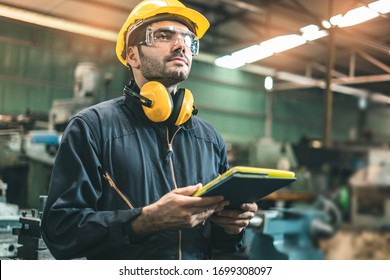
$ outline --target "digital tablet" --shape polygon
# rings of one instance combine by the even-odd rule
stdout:
[[[250,202],[256,202],[271,193],[279,189],[287,186],[296,180],[295,173],[290,171],[242,166],[235,166],[230,169],[205,185],[192,196],[208,196],[223,195],[225,199],[230,201],[228,208],[240,208],[241,203]]]

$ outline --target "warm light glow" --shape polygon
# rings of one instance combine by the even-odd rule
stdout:
[[[235,58],[230,55],[225,55],[225,56],[218,58],[215,60],[215,64],[218,66],[226,68],[233,69],[238,68],[246,64],[244,63],[246,62],[240,61],[241,60]]]
[[[7,6],[0,4],[0,16],[6,17],[25,22],[43,26],[52,28],[64,31],[75,33],[92,37],[106,40],[116,42],[117,37],[117,33],[112,31],[91,27],[87,25],[77,23],[53,17],[20,9]]]
[[[311,143],[312,148],[321,148],[322,146],[322,142],[318,140],[313,140]]]
[[[329,22],[334,26],[338,25],[342,19],[342,15],[341,14],[337,14],[339,15],[336,15],[330,18]]]
[[[390,1],[388,0],[381,0],[369,4],[368,6],[369,8],[374,10],[380,13],[384,14],[390,12]]]
[[[329,21],[323,20],[322,23],[321,23],[324,28],[329,29],[332,27],[331,23]]]
[[[232,53],[232,57],[236,58],[234,59],[242,60],[246,63],[251,63],[253,62],[273,55],[273,52],[260,46],[261,45],[254,45]]]
[[[279,53],[284,51],[304,44],[308,41],[312,41],[324,37],[328,35],[327,30],[323,30],[318,26],[313,24],[300,28],[301,36],[296,34],[285,35],[273,38],[258,45],[254,45],[235,52],[231,55],[227,55],[216,60],[215,63],[219,66],[229,68],[237,68],[243,66],[247,63],[251,63],[258,60],[268,57],[275,53]],[[355,25],[369,20],[376,17],[381,13],[386,13],[390,12],[390,0],[380,0],[371,3],[366,6],[362,6],[347,12],[344,16],[340,14],[333,16],[328,20],[322,20],[322,28],[329,29],[333,26],[344,27]]]
[[[307,33],[314,33],[319,31],[319,27],[318,26],[314,24],[309,24],[311,25],[308,25],[304,27],[300,28],[300,31],[302,34]]]
[[[324,30],[320,30],[318,26],[313,24],[306,26],[301,28],[300,30],[304,39],[308,41],[312,41],[323,37],[328,35],[328,33]]]
[[[291,34],[289,35],[279,36],[266,41],[260,44],[260,46],[272,51],[276,53],[279,53],[298,46],[304,44],[306,41],[303,37],[295,34]]]
[[[328,35],[328,32],[325,30],[321,30],[317,32],[312,34],[303,34],[302,36],[308,41],[313,41],[319,39]]]
[[[376,17],[379,16],[379,13],[367,7],[363,6],[349,11],[343,16],[341,20],[338,24],[339,27],[346,27],[351,26],[367,21]]]

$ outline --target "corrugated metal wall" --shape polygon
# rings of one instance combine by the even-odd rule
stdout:
[[[127,70],[116,60],[113,43],[85,37],[41,27],[24,24],[0,18],[0,114],[16,114],[25,113],[27,109],[33,111],[48,112],[54,99],[73,97],[73,76],[76,65],[81,62],[96,62],[102,74],[111,73],[113,77],[107,93],[103,86],[104,82],[101,78],[101,99],[115,97],[121,94],[124,85],[128,79]],[[245,143],[252,142],[265,135],[265,126],[267,99],[268,94],[263,87],[263,77],[237,70],[230,70],[195,61],[190,78],[182,85],[189,88],[194,95],[196,104],[199,109],[199,115],[213,123],[227,141]],[[276,140],[297,142],[303,136],[321,138],[323,123],[323,91],[316,89],[290,92],[273,93],[272,137]],[[348,140],[350,128],[359,126],[359,112],[356,98],[335,93],[334,101],[333,136],[334,140]],[[372,128],[378,140],[390,142],[390,116],[389,109],[382,106],[379,110],[372,107],[367,116],[366,125]]]

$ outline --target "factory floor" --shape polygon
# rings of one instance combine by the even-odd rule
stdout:
[[[379,229],[355,227],[347,225],[343,225],[333,237],[321,241],[319,245],[325,254],[325,258],[329,260],[390,260],[390,229]]]

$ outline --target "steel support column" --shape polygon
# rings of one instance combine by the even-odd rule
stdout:
[[[326,80],[324,110],[324,123],[323,142],[324,146],[328,148],[332,147],[332,127],[333,129],[332,123],[333,115],[332,117],[333,112],[332,108],[333,104],[333,93],[331,87],[333,72],[334,65],[335,61],[335,46],[334,44],[335,28],[333,27],[328,30],[329,31],[328,42],[328,60]],[[333,0],[329,0],[329,14],[332,15],[333,5]]]

